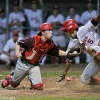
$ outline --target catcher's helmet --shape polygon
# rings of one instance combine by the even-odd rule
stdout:
[[[74,30],[78,28],[77,22],[73,19],[67,19],[69,20],[65,20],[63,24],[63,28],[60,30],[70,32],[74,32]]]
[[[51,29],[52,31],[52,25],[48,23],[43,23],[40,27],[40,31],[47,30]]]

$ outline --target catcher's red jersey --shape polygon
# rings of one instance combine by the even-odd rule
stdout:
[[[25,51],[25,56],[28,61],[33,64],[35,64],[41,62],[42,59],[47,52],[54,46],[54,42],[50,39],[50,40],[46,42],[42,40],[40,36],[34,36],[34,47],[31,49]]]

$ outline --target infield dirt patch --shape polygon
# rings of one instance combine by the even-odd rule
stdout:
[[[59,77],[55,77],[51,78],[43,78],[44,84],[44,89],[39,91],[40,90],[30,90],[30,83],[28,79],[26,77],[17,88],[13,88],[10,86],[9,86],[6,88],[1,88],[0,86],[0,98],[9,98],[13,97],[11,98],[24,97],[31,97],[52,96],[67,96],[71,97],[74,96],[72,97],[80,96],[82,97],[91,95],[100,96],[100,85],[84,85],[84,84],[80,82],[79,77],[75,77],[75,81],[71,82],[64,82],[66,81],[57,82],[58,78]],[[43,67],[42,65],[41,71],[45,70],[46,71],[63,71],[63,67],[57,67],[58,65],[55,67],[45,67],[47,66]],[[76,71],[80,71],[82,72],[85,66],[86,65],[79,65],[81,66],[74,67],[69,70],[72,72]],[[100,75],[98,72],[97,76],[100,77]],[[0,85],[2,81],[1,79],[0,83]]]

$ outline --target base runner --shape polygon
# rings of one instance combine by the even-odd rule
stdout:
[[[87,52],[92,55],[93,58],[92,59],[86,67],[83,72],[80,78],[81,82],[85,84],[100,84],[100,79],[98,78],[93,77],[100,71],[100,37],[95,31],[95,29],[100,20],[100,12],[98,15],[91,20],[85,25],[79,28],[78,27],[78,26],[75,20],[71,19],[67,20],[63,23],[63,27],[62,30],[65,31],[66,34],[72,38],[70,42],[69,43],[68,48],[66,52],[69,52],[71,48],[77,47],[75,46],[78,45],[81,49],[82,52]],[[68,70],[71,66],[71,64],[73,60],[73,58],[69,58],[65,61],[67,61],[66,67],[63,73],[60,77],[59,82],[65,78],[65,74],[66,75]]]

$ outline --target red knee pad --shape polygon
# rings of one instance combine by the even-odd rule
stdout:
[[[38,89],[36,90],[43,90],[43,83],[38,83],[40,84],[33,85],[32,84],[30,89],[34,89],[34,90]]]
[[[9,82],[12,87],[16,88],[20,83],[14,83],[12,80]]]

